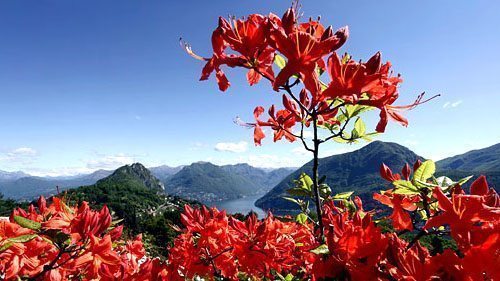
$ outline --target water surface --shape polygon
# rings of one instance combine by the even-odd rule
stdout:
[[[219,209],[225,209],[229,214],[240,213],[245,215],[252,211],[258,214],[258,218],[265,218],[265,212],[259,208],[254,205],[255,201],[263,195],[253,195],[255,196],[250,196],[242,198],[236,199],[217,202],[212,203],[211,205],[215,206]]]

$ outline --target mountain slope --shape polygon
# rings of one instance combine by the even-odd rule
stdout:
[[[205,162],[198,162],[185,167],[179,172],[167,179],[165,183],[167,193],[179,196],[185,198],[194,199],[205,203],[238,198],[253,194],[262,187],[259,184],[250,180],[243,176],[229,172],[219,166]]]
[[[470,151],[466,153],[447,158],[436,162],[437,168],[440,170],[454,170],[474,172],[500,171],[500,143],[486,148],[475,150]]]
[[[323,158],[319,160],[319,174],[327,176],[326,182],[330,185],[334,193],[349,191],[354,191],[369,203],[371,199],[371,193],[387,186],[387,182],[380,178],[379,173],[379,169],[382,162],[395,170],[400,170],[406,162],[413,163],[418,159],[423,159],[405,147],[395,143],[375,141],[356,151],[348,153]],[[287,195],[286,191],[293,186],[293,180],[297,179],[302,172],[311,174],[312,164],[312,160],[287,177],[256,202],[256,206],[260,207],[266,210],[271,209],[276,211],[285,210],[296,209],[296,205],[281,198]]]

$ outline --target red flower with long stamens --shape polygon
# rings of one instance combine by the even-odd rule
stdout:
[[[226,91],[230,84],[221,67],[223,65],[234,67],[238,66],[248,68],[247,79],[250,85],[258,83],[263,75],[268,79],[272,81],[274,77],[272,66],[274,58],[274,50],[268,46],[267,39],[267,18],[261,15],[254,14],[249,16],[244,20],[231,20],[232,23],[221,17],[219,19],[219,24],[212,34],[212,42],[213,54],[211,58],[205,58],[195,54],[188,44],[184,44],[185,50],[193,57],[197,59],[207,61],[202,73],[200,80],[207,80],[212,72],[216,71],[216,79],[221,91]],[[228,54],[225,52],[228,47],[239,54]]]

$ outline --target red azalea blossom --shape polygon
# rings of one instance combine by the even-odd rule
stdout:
[[[275,15],[271,15],[269,21],[271,25],[270,32],[270,45],[284,55],[288,60],[286,65],[277,76],[273,84],[275,90],[284,85],[289,78],[294,75],[298,75],[303,81],[307,89],[315,96],[319,94],[320,90],[316,68],[318,65],[324,65],[323,57],[341,47],[347,39],[348,35],[348,28],[344,27],[333,33],[331,27],[326,29],[317,21],[310,20],[309,22],[298,24],[295,10],[291,7],[285,13],[281,19]]]
[[[417,196],[409,197],[397,194],[393,194],[391,189],[382,194],[376,193],[373,194],[373,198],[383,204],[394,209],[390,217],[392,220],[393,225],[396,230],[413,230],[413,226],[410,214],[405,211],[414,211],[418,208],[415,203],[419,202],[420,200]]]
[[[478,195],[452,194],[452,199],[446,197],[440,188],[436,187],[433,192],[434,196],[439,202],[439,208],[442,212],[430,218],[425,225],[425,229],[441,226],[446,224],[450,226],[451,234],[456,241],[467,248],[470,246],[471,238],[471,232],[475,229],[486,229],[492,224],[496,225],[495,227],[498,231],[498,219],[500,215],[500,208],[496,207],[491,207],[484,204],[484,199]]]

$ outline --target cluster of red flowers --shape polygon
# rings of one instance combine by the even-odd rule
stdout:
[[[145,255],[140,235],[131,241],[121,241],[123,226],[113,226],[111,216],[106,205],[99,211],[91,210],[86,202],[82,203],[79,208],[68,207],[61,199],[54,197],[52,202],[48,207],[45,200],[42,196],[38,201],[37,208],[31,204],[28,210],[18,209],[13,211],[9,221],[0,221],[0,280],[16,280],[20,279],[39,280],[154,280],[166,274],[166,270],[157,259],[149,259]]]
[[[283,273],[296,273],[309,270],[312,265],[313,253],[309,252],[316,246],[315,239],[311,231],[310,226],[298,224],[294,222],[284,222],[275,218],[271,215],[260,221],[253,215],[243,222],[228,216],[214,208],[210,209],[203,208],[194,210],[187,205],[181,219],[186,227],[183,233],[176,238],[174,247],[170,249],[169,268],[175,280],[191,279],[195,276],[209,277],[220,276],[236,281],[240,275],[257,278],[271,277],[271,270]]]
[[[283,100],[284,109],[276,110],[273,105],[269,110],[269,117],[266,122],[258,119],[265,109],[259,106],[254,111],[256,123],[246,123],[254,127],[254,140],[259,146],[265,135],[261,127],[266,126],[274,130],[274,142],[284,137],[291,142],[296,140],[291,128],[298,124],[309,125],[311,121],[323,124],[335,125],[340,122],[336,117],[340,105],[363,105],[380,109],[380,120],[376,128],[376,132],[383,132],[390,118],[406,126],[408,122],[398,111],[412,108],[421,103],[422,95],[413,104],[406,106],[393,106],[398,96],[398,86],[403,80],[398,76],[392,76],[390,61],[382,64],[381,54],[377,53],[366,62],[356,62],[347,55],[341,58],[334,52],[345,43],[349,34],[347,26],[334,31],[331,26],[326,28],[317,20],[310,19],[302,24],[298,20],[296,7],[291,7],[281,18],[273,14],[267,16],[253,14],[244,19],[230,19],[219,18],[219,23],[212,35],[213,56],[206,58],[196,55],[188,45],[184,45],[189,54],[198,59],[206,61],[200,80],[207,80],[213,71],[221,91],[227,90],[230,84],[221,66],[248,68],[247,79],[250,86],[258,83],[263,77],[270,81],[274,90],[286,90]],[[300,98],[292,93],[291,88],[301,82],[305,86],[300,92]],[[279,73],[275,74],[272,66],[277,57],[282,61]],[[320,75],[325,71],[330,75],[330,82],[326,83],[320,80]]]
[[[176,277],[180,280],[197,276],[213,278],[217,276],[235,280],[242,276],[260,279],[269,275],[273,270],[283,275],[290,274],[313,280],[328,278],[355,280],[498,280],[500,276],[497,266],[500,262],[500,198],[496,192],[488,187],[483,176],[472,184],[470,195],[466,195],[459,186],[455,186],[450,198],[444,195],[440,187],[436,187],[432,193],[436,202],[429,219],[422,228],[424,235],[448,225],[452,237],[458,246],[457,250],[448,249],[432,255],[418,240],[407,242],[393,232],[384,233],[379,225],[374,222],[373,212],[364,211],[360,198],[354,199],[354,209],[345,202],[336,203],[329,201],[324,204],[323,223],[325,227],[326,245],[321,245],[317,242],[312,225],[278,220],[271,216],[259,222],[252,216],[242,222],[214,209],[193,210],[188,207],[183,217],[186,230],[177,239],[175,245],[171,250],[170,272],[177,270]],[[398,195],[388,191],[381,198],[376,194],[376,198],[394,209],[394,213],[390,216],[395,228],[400,230],[406,223],[406,210],[414,211],[422,205],[414,196]]]
[[[317,230],[311,222],[300,223],[288,218],[277,219],[270,214],[261,221],[252,215],[242,222],[214,208],[193,209],[187,205],[181,217],[184,227],[170,249],[168,260],[164,263],[146,256],[140,236],[130,241],[120,241],[122,227],[114,227],[108,210],[105,206],[99,211],[92,211],[84,201],[79,208],[71,208],[58,198],[53,198],[53,203],[47,207],[43,198],[39,199],[38,208],[31,206],[27,211],[15,209],[9,221],[0,221],[0,276],[7,281],[19,278],[51,280],[184,280],[199,277],[211,280],[217,277],[231,280],[272,278],[276,275],[315,280],[330,278],[357,280],[499,280],[500,272],[497,267],[500,262],[500,197],[487,183],[483,176],[471,184],[471,194],[465,194],[458,183],[445,192],[439,186],[430,191],[431,197],[397,193],[397,188],[373,196],[379,201],[393,208],[393,213],[379,221],[391,220],[394,227],[400,233],[383,231],[380,224],[374,220],[374,211],[364,211],[360,198],[335,202],[329,199],[323,206],[323,224],[325,228],[325,245],[317,241]],[[457,248],[431,253],[417,239],[434,233],[445,233],[456,242]],[[429,217],[420,226],[415,219],[418,210],[429,210]],[[402,177],[384,166],[381,170],[384,177],[397,181]],[[419,229],[416,239],[408,242],[399,235],[413,229]],[[409,165],[403,169],[403,178],[409,179]]]

